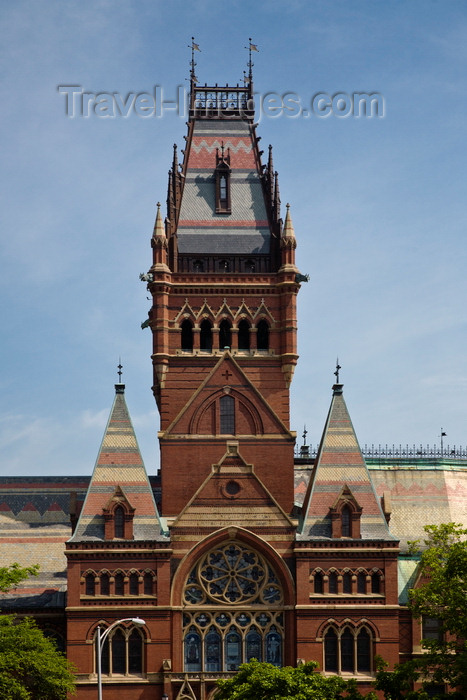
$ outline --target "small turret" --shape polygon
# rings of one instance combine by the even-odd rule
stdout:
[[[289,271],[298,272],[298,271],[295,265],[295,251],[297,244],[294,229],[290,212],[290,204],[286,205],[287,210],[284,225],[280,242],[281,252],[281,271]]]
[[[167,264],[167,257],[168,243],[160,209],[160,204],[158,201],[157,206],[157,211],[151,244],[153,249],[153,264],[152,271],[161,271],[168,272],[170,271]]]

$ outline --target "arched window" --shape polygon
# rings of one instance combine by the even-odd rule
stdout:
[[[277,666],[282,666],[284,637],[283,614],[282,608],[284,604],[282,588],[274,571],[260,554],[241,542],[229,541],[208,552],[192,569],[185,583],[183,601],[184,670],[188,672],[193,671],[220,672],[237,670],[240,664],[255,658],[260,661],[264,660]]]
[[[117,506],[114,511],[114,538],[124,539],[124,510],[122,506]]]
[[[188,352],[193,352],[193,327],[192,323],[189,319],[185,319],[181,325],[181,349]]]
[[[101,670],[103,675],[122,675],[126,676],[133,675],[141,675],[143,672],[143,636],[141,631],[135,627],[129,628],[119,626],[110,632],[104,643],[101,658]],[[95,638],[96,661],[97,666],[97,634]]]
[[[153,595],[153,576],[150,572],[146,572],[143,579],[144,593],[146,595]]]
[[[122,596],[124,595],[124,577],[123,573],[119,572],[115,574],[115,595]]]
[[[231,347],[231,327],[230,323],[227,319],[223,319],[219,326],[219,348],[222,350]]]
[[[221,214],[226,214],[231,213],[230,173],[230,169],[228,163],[230,156],[224,157],[224,153],[220,159],[218,155],[218,164],[215,172],[216,188],[216,213]]]
[[[374,572],[371,577],[371,592],[374,594],[379,594],[380,592],[381,585],[381,581],[379,573],[375,572]]]
[[[224,395],[219,399],[220,413],[220,434],[235,434],[235,402],[234,398],[228,395]]]
[[[324,665],[325,671],[337,673],[339,669],[338,666],[338,637],[336,631],[331,627],[326,633],[324,637],[324,655],[325,663]]]
[[[269,350],[269,326],[267,322],[263,318],[257,325],[257,350]]]
[[[129,591],[130,595],[137,596],[139,592],[139,578],[138,574],[134,572],[130,574],[129,581]]]
[[[185,671],[190,672],[196,672],[201,671],[201,635],[196,631],[196,627],[192,626],[189,630],[184,639],[184,651]]]
[[[343,583],[343,592],[348,594],[352,593],[352,577],[350,573],[351,572],[345,572],[343,575],[342,579]]]
[[[209,320],[206,319],[201,322],[200,328],[200,350],[207,352],[212,352],[212,326]]]
[[[262,638],[260,633],[256,627],[252,627],[246,636],[246,651],[245,662],[247,663],[254,659],[260,662],[262,661]]]
[[[316,572],[314,576],[314,592],[319,594],[323,593],[323,574],[320,572]]]
[[[341,512],[341,516],[342,530],[341,528],[342,537],[351,537],[351,511],[349,505],[344,505]]]
[[[349,628],[346,627],[340,637],[341,653],[341,671],[353,673],[355,664],[354,657],[355,652],[354,647],[354,636]]]
[[[370,635],[367,629],[363,628],[358,634],[357,639],[357,671],[362,672],[371,672],[371,640]]]
[[[357,590],[359,594],[365,594],[366,592],[366,574],[363,572],[359,572],[357,576]]]
[[[89,596],[94,596],[95,594],[95,576],[93,573],[89,573],[86,575],[85,584],[85,594]]]
[[[250,327],[249,322],[242,318],[238,325],[238,350],[250,350]]]
[[[110,593],[110,578],[108,573],[102,573],[100,576],[100,594],[103,595],[109,595]]]
[[[337,572],[331,572],[329,575],[328,581],[329,593],[333,594],[337,594],[338,590]]]
[[[372,637],[370,631],[365,627],[361,627],[357,630],[347,626],[340,630],[336,630],[333,626],[329,628],[324,635],[324,665],[325,671],[333,673],[348,673],[352,674],[365,673],[370,673],[372,670]]]

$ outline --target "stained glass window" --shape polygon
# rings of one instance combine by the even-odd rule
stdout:
[[[201,636],[195,631],[195,627],[190,629],[184,640],[185,648],[185,670],[188,671],[195,672],[201,670]]]
[[[251,659],[266,660],[278,666],[282,665],[284,632],[282,610],[284,602],[282,588],[274,571],[259,553],[239,542],[230,542],[210,551],[192,569],[186,581],[183,599],[184,606],[183,629],[185,648],[185,671],[195,671],[220,672],[237,670],[240,664]],[[241,608],[248,604],[248,611]]]
[[[254,626],[246,636],[246,646],[245,661],[248,662],[253,658],[261,662],[262,660],[262,639],[261,635],[258,631]]]

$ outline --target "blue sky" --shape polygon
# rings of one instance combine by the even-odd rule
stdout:
[[[196,70],[200,82],[237,83],[246,68],[248,36],[257,44],[260,53],[253,53],[255,89],[259,94],[295,92],[306,106],[314,94],[376,92],[384,97],[384,118],[262,116],[258,128],[264,150],[272,142],[283,206],[289,200],[298,242],[298,266],[311,277],[299,294],[299,363],[293,384],[291,426],[300,433],[306,423],[310,443],[319,441],[329,405],[335,360],[338,355],[346,399],[360,443],[438,443],[442,426],[451,445],[466,445],[467,403],[466,243],[467,9],[465,2],[397,1],[237,1],[159,2],[23,0],[2,4],[0,66],[2,75],[0,300],[3,320],[0,385],[0,475],[56,475],[91,474],[112,401],[118,361],[122,357],[127,400],[148,471],[153,474],[158,466],[158,417],[151,391],[150,331],[139,328],[150,306],[138,275],[151,265],[150,239],[158,199],[164,203],[173,142],[183,149],[186,117],[167,111],[161,117],[141,118],[133,110],[127,118],[67,117],[58,85],[78,85],[90,93],[153,93],[157,84],[167,99],[174,99],[179,85],[187,86],[191,35],[200,46]]]

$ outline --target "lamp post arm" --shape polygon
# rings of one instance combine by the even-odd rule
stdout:
[[[101,629],[99,624],[97,628],[97,669],[98,691],[98,700],[102,700],[102,652],[105,641],[112,629],[113,629],[122,622],[132,622],[139,625],[143,625],[145,624],[144,620],[137,618],[125,618],[117,620],[113,623],[101,634]]]

